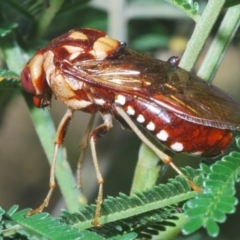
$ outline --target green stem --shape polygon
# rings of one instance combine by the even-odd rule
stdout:
[[[170,226],[165,226],[165,228],[166,230],[160,233],[161,239],[165,239],[169,240],[176,239],[179,234],[179,232],[181,232],[183,225],[186,224],[187,220],[188,220],[184,214],[184,213],[173,214],[178,217],[178,220],[174,220],[174,222],[172,222],[176,225],[174,227]]]
[[[207,5],[202,15],[195,28],[191,38],[187,45],[186,49],[179,65],[182,68],[188,71],[191,71],[196,62],[201,51],[209,35],[211,30],[219,15],[225,2],[225,0],[209,0]]]
[[[63,196],[68,208],[72,212],[76,212],[83,203],[86,202],[83,196],[79,192],[78,188],[76,186],[76,182],[68,161],[67,162],[66,153],[63,147],[58,150],[57,161],[55,172],[56,178],[60,187]],[[30,115],[42,146],[44,150],[50,165],[51,165],[54,149],[54,143],[56,132],[52,119],[48,110],[46,109],[39,109],[33,106],[31,97],[26,93],[24,93],[24,97],[30,110]]]
[[[3,53],[4,57],[5,60],[9,70],[11,70],[19,75],[25,63],[20,49],[17,43],[13,34],[11,33],[3,37],[2,36],[0,43],[0,47]]]
[[[157,180],[159,176],[159,173],[161,168],[159,162],[160,161],[156,154],[147,146],[144,144],[142,144],[139,151],[139,155],[137,165],[135,170],[134,177],[131,190],[130,195],[134,195],[135,190],[136,191],[142,191],[151,188],[155,185]]]
[[[49,2],[48,6],[44,12],[43,13],[38,22],[35,34],[35,37],[38,38],[43,34],[48,27],[51,22],[55,16],[56,14],[59,10],[64,2],[64,0],[49,0]]]
[[[198,76],[208,81],[212,81],[220,64],[221,64],[223,58],[232,40],[232,39],[236,32],[240,24],[240,5],[238,5],[228,9],[228,10],[212,43],[204,60],[198,72]]]
[[[191,71],[195,64],[207,39],[220,13],[225,2],[225,0],[213,1],[215,0],[209,0],[207,5],[201,17],[197,23],[193,33],[189,42],[179,65],[182,69],[183,68],[188,71]],[[180,232],[182,228],[185,223],[185,219],[183,215],[176,223],[179,226],[173,229],[176,231],[170,230],[171,231],[167,231],[164,233],[168,235],[168,239],[172,239],[175,237],[176,233]]]
[[[10,0],[6,1],[4,1],[4,5],[5,4],[11,5],[9,6],[13,9],[15,9],[20,13],[26,18],[29,20],[32,20],[30,21],[35,22],[36,19],[34,17],[26,8],[20,1]]]
[[[68,162],[64,154],[62,148],[58,155],[58,159],[56,167],[56,177],[58,181],[60,189],[63,195],[67,205],[70,211],[77,211],[80,205],[77,199],[80,199],[79,191],[76,187],[76,183]],[[30,114],[33,121],[33,123],[43,147],[49,162],[51,163],[53,151],[54,144],[55,130],[52,120],[47,110],[38,109],[34,107],[30,104],[31,100],[27,101],[30,110]],[[21,53],[20,49],[16,42],[13,34],[8,34],[7,36],[1,39],[0,48],[1,46],[3,52],[6,63],[9,69],[19,74],[24,66],[24,60]],[[28,94],[25,94],[25,99],[30,97]]]

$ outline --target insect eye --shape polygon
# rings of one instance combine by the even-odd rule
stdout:
[[[26,91],[33,95],[36,94],[36,91],[34,86],[32,82],[32,79],[30,74],[29,67],[25,67],[22,72],[21,75],[21,81],[22,85],[25,90]]]

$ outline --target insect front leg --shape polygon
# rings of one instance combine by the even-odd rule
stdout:
[[[48,206],[51,196],[56,185],[55,180],[55,170],[57,155],[59,147],[62,145],[69,123],[73,116],[73,111],[70,109],[68,109],[61,121],[59,125],[56,133],[55,140],[54,144],[55,144],[53,157],[52,160],[50,172],[49,189],[48,193],[43,202],[38,208],[31,210],[26,213],[26,216],[30,216],[37,213],[42,212],[44,208]]]
[[[100,171],[99,164],[97,159],[96,148],[95,144],[98,138],[105,134],[112,126],[112,118],[111,114],[107,113],[101,113],[104,122],[103,124],[99,126],[91,132],[89,137],[90,145],[93,161],[94,166],[99,186],[99,190],[96,205],[96,209],[94,218],[93,223],[94,226],[100,226],[99,221],[101,206],[103,198],[103,188],[104,180]]]

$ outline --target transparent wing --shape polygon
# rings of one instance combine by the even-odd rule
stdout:
[[[115,53],[103,60],[95,60],[95,59],[76,62],[72,65],[64,68],[65,73],[69,74],[74,78],[88,83],[94,86],[106,88],[116,92],[119,92],[140,97],[159,106],[163,107],[173,112],[182,118],[192,122],[219,128],[236,129],[240,128],[240,103],[216,87],[207,83],[196,76],[170,63],[155,59],[138,53],[124,47],[120,49]]]

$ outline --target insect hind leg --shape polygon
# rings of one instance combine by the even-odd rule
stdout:
[[[197,186],[183,174],[179,168],[172,162],[172,158],[160,150],[147,138],[144,135],[138,128],[132,120],[120,106],[115,106],[115,108],[117,112],[126,122],[136,134],[149,148],[153,150],[158,157],[166,164],[170,165],[178,174],[184,177],[192,189],[197,192],[201,192],[203,190]]]
[[[110,113],[101,113],[104,123],[96,128],[90,133],[89,138],[90,145],[93,161],[94,166],[99,186],[98,196],[97,198],[95,216],[94,215],[93,225],[95,226],[99,226],[99,220],[101,208],[101,206],[103,198],[103,188],[104,180],[103,178],[100,170],[96,152],[96,146],[95,144],[98,138],[105,134],[112,126],[112,117]]]

